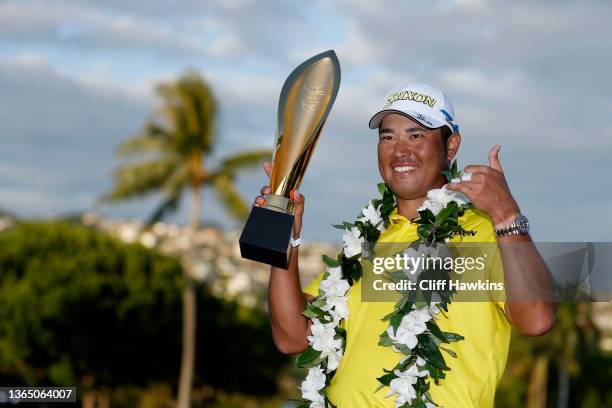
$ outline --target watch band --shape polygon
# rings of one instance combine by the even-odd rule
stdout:
[[[509,225],[495,230],[497,237],[502,237],[512,235],[526,235],[529,233],[530,225],[529,220],[523,214],[519,214],[515,220]]]
[[[514,223],[509,226],[495,230],[497,237],[502,237],[512,235],[518,235],[519,233],[519,229]]]
[[[296,247],[300,245],[301,243],[301,237],[299,237],[296,239],[294,239],[291,235],[290,239],[290,243],[292,247]]]

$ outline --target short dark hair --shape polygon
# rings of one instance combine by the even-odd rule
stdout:
[[[445,153],[447,150],[447,143],[450,137],[453,133],[453,131],[447,126],[443,126],[441,129],[442,140]]]
[[[444,143],[445,144],[453,133],[453,131],[447,126],[443,126],[441,129],[442,139]]]

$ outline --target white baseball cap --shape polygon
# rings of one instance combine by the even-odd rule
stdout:
[[[454,109],[451,102],[437,86],[433,85],[412,83],[405,86],[394,89],[388,93],[384,100],[382,109],[370,119],[369,126],[372,129],[378,129],[384,118],[384,117],[391,113],[398,113],[406,115],[420,123],[427,128],[439,128],[445,126],[449,127],[452,132],[459,132],[459,127],[454,121]]]

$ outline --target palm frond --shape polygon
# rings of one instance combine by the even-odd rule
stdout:
[[[245,220],[249,213],[249,208],[236,189],[232,179],[230,176],[224,173],[218,173],[213,179],[213,185],[218,196],[226,209],[230,215],[239,220]]]
[[[238,170],[255,166],[266,160],[270,160],[272,156],[272,150],[257,150],[237,154],[223,160],[218,168],[220,172],[231,174]]]
[[[189,175],[189,171],[187,166],[183,165],[184,166],[180,166],[166,179],[161,188],[166,194],[170,195],[174,193],[177,189],[181,189],[187,184]]]
[[[98,201],[105,202],[113,202],[147,194],[161,188],[165,182],[181,165],[181,163],[176,156],[171,156],[160,159],[134,164],[125,165],[116,169],[113,174],[115,185],[112,191],[102,196]]]
[[[203,96],[202,93],[202,86],[201,81],[191,75],[188,75],[180,79],[177,85],[177,92],[185,122],[188,132],[193,135],[200,135],[202,132],[209,124],[202,120],[202,105],[201,100]],[[203,139],[199,141],[203,144]]]
[[[195,72],[188,72],[176,82],[164,83],[158,87],[157,92],[165,100],[162,109],[162,113],[167,123],[175,130],[176,144],[178,150],[186,154],[195,149],[208,153],[213,149],[214,119],[216,111],[216,103],[211,90],[207,83]]]
[[[172,146],[170,142],[172,138],[171,133],[161,125],[149,119],[145,124],[141,132],[135,135],[124,142],[117,148],[116,153],[119,158],[126,157],[130,155],[149,152],[160,152],[172,150]]]
[[[133,154],[148,152],[163,151],[165,146],[157,139],[151,138],[150,136],[140,135],[139,136],[135,136],[127,140],[123,143],[117,148],[116,153],[119,158],[123,158]]]

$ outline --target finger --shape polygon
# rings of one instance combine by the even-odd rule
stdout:
[[[491,168],[489,166],[483,165],[469,165],[465,167],[463,172],[466,173],[472,173],[472,174],[480,172],[483,173],[489,172]]]
[[[459,183],[449,183],[445,185],[446,189],[451,190],[458,191],[470,197],[474,190],[474,186],[473,182],[469,181],[463,181]]]
[[[294,238],[299,237],[301,233],[302,221],[304,210],[304,205],[305,197],[301,194],[295,189],[290,191],[290,198],[294,204],[294,214],[295,218],[294,219],[293,232]]]
[[[266,173],[269,178],[270,176],[273,168],[273,164],[268,162],[264,162],[263,165],[264,170]]]
[[[266,204],[266,200],[261,196],[257,196],[254,201],[254,204],[252,205],[260,207],[265,205]]]
[[[460,182],[462,183],[471,182],[472,184],[473,185],[484,182],[490,175],[489,173],[481,171],[474,171],[472,172],[468,171],[463,173],[462,177]],[[491,169],[487,167],[487,168],[489,172],[493,171]],[[464,178],[467,174],[469,178]]]
[[[269,186],[263,186],[260,191],[260,194],[263,196],[271,193],[271,190]]]
[[[296,204],[303,204],[305,200],[304,196],[297,190],[296,189],[292,189],[290,193],[290,199]]]
[[[503,170],[500,162],[498,156],[499,152],[501,149],[501,145],[495,145],[490,151],[488,156],[489,158],[490,167],[502,173],[503,173]]]
[[[305,198],[305,197],[295,189],[290,192],[290,198],[294,204],[294,208],[296,213],[300,214],[303,213]]]

